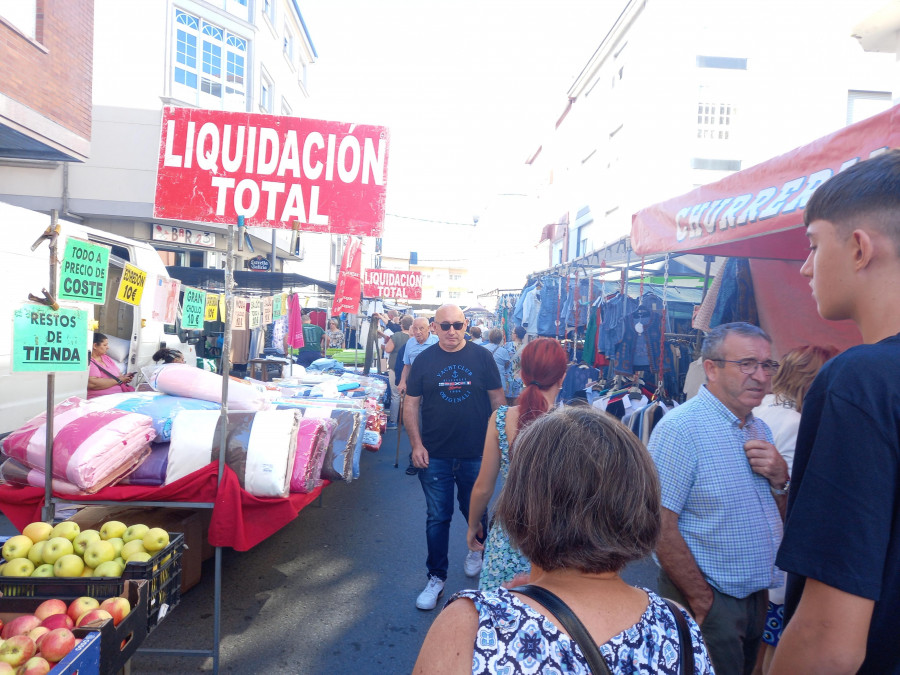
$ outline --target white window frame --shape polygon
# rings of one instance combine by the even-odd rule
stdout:
[[[0,16],[9,24],[13,26],[16,30],[30,39],[37,41],[37,0],[0,0]]]
[[[205,108],[246,110],[247,51],[249,42],[244,38],[231,33],[219,26],[183,10],[176,9],[174,17],[173,66],[171,81],[173,97]],[[238,67],[241,71],[241,81],[232,78],[232,70],[236,74]],[[184,81],[178,82],[179,73]]]
[[[292,69],[296,69],[296,65],[294,61],[295,46],[296,42],[293,33],[287,23],[285,23],[282,43],[282,50],[284,57]]]
[[[260,0],[261,4],[261,8],[263,15],[269,22],[274,31],[276,15],[276,0]]]
[[[293,114],[292,109],[290,105],[283,95],[281,98],[281,114],[285,116],[292,116]]]
[[[273,80],[263,68],[261,68],[260,76],[259,97],[259,107],[262,112],[272,114],[275,93]]]

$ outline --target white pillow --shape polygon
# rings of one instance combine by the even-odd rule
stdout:
[[[109,347],[107,353],[113,360],[119,363],[123,363],[127,361],[130,347],[130,341],[114,336],[107,336]]]

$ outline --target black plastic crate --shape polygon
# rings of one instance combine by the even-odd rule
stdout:
[[[122,594],[127,579],[149,581],[147,631],[152,631],[179,602],[181,595],[181,576],[182,554],[186,547],[183,533],[169,533],[171,543],[146,562],[132,562],[127,564],[121,577],[87,577],[67,578],[45,577],[0,577],[0,595],[7,597],[32,597],[41,599],[56,598],[74,598],[82,596],[105,598]]]

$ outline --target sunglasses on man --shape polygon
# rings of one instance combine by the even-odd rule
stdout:
[[[465,321],[458,321],[456,322],[443,322],[437,323],[438,327],[443,331],[449,331],[451,327],[455,330],[462,330],[465,324]]]

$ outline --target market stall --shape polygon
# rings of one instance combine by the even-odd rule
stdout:
[[[774,338],[775,353],[781,354],[798,345],[830,343],[842,349],[860,343],[861,337],[850,321],[826,322],[819,316],[806,279],[800,275],[800,268],[809,253],[803,222],[803,209],[815,189],[835,173],[886,149],[900,146],[900,105],[782,155],[685,194],[643,209],[633,216],[632,240],[636,254],[644,255],[682,252],[750,259],[749,263],[760,326]]]

